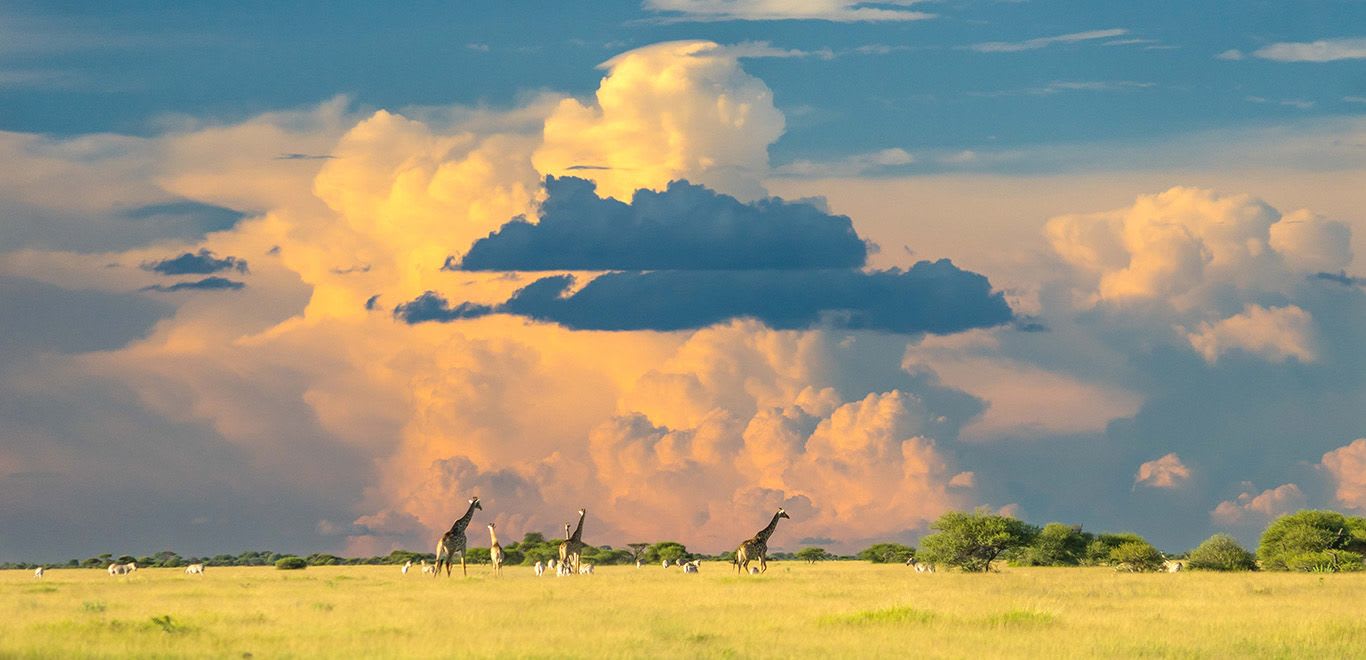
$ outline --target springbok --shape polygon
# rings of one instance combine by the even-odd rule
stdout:
[[[435,575],[437,571],[437,566],[434,564],[427,564],[424,558],[420,562],[420,570],[421,574],[430,574]]]
[[[201,575],[204,574],[204,565],[201,563],[194,563],[196,564],[191,564],[186,567],[185,572],[187,574],[193,575],[197,574]]]
[[[538,560],[534,566],[534,571],[536,576],[540,577],[544,575],[546,567],[544,562]]]
[[[34,572],[35,579],[40,579],[44,577],[45,570],[43,566],[38,566]]]
[[[759,568],[755,566],[751,566],[750,568],[749,566],[749,573],[752,575],[758,575],[761,573],[760,572]]]
[[[694,561],[683,563],[683,572],[686,574],[694,574],[699,573],[700,560],[692,560]]]

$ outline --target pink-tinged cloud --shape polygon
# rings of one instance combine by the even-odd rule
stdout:
[[[1321,465],[1331,475],[1335,485],[1335,496],[1342,505],[1357,510],[1366,510],[1366,437],[1324,454]]]
[[[1269,308],[1249,303],[1242,312],[1216,322],[1203,322],[1192,332],[1185,334],[1191,345],[1208,363],[1215,363],[1223,355],[1232,351],[1238,351],[1257,356],[1271,362],[1283,362],[1293,359],[1304,364],[1316,361],[1315,341],[1312,315],[1295,305]]]
[[[1135,484],[1160,489],[1176,489],[1188,482],[1191,476],[1191,471],[1175,453],[1169,453],[1159,458],[1141,464],[1135,478]]]
[[[1255,494],[1244,492],[1234,499],[1221,502],[1211,513],[1211,518],[1220,525],[1231,526],[1247,523],[1263,523],[1281,515],[1293,512],[1305,506],[1307,498],[1297,485],[1289,483]]]

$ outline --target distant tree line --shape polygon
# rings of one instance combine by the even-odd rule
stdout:
[[[1080,526],[1053,522],[1039,527],[983,509],[972,512],[947,512],[931,525],[933,532],[920,540],[920,549],[897,543],[878,543],[858,553],[857,558],[877,563],[904,563],[910,560],[946,565],[968,571],[987,571],[998,561],[1014,566],[1110,566],[1120,571],[1143,572],[1162,570],[1168,558],[1138,533],[1088,533]],[[1346,516],[1334,511],[1307,510],[1279,517],[1265,529],[1255,554],[1241,547],[1237,540],[1226,534],[1215,534],[1184,556],[1186,569],[1229,571],[1268,570],[1316,572],[1363,571],[1366,554],[1366,518]]]
[[[819,547],[806,547],[794,553],[770,552],[769,560],[797,560],[807,562],[855,558],[876,563],[905,563],[910,559],[973,571],[988,571],[999,561],[1014,566],[1110,566],[1120,571],[1141,572],[1162,570],[1167,557],[1140,535],[1132,533],[1089,533],[1079,526],[1055,522],[1039,527],[982,508],[972,512],[947,512],[931,525],[932,533],[921,539],[919,548],[897,543],[876,543],[852,557],[839,557]],[[1267,570],[1313,572],[1345,572],[1366,570],[1366,518],[1348,516],[1334,511],[1306,510],[1276,518],[1263,533],[1255,555],[1226,534],[1215,534],[1183,557],[1188,569],[1226,571]],[[140,568],[181,567],[200,562],[207,566],[272,566],[295,555],[266,551],[184,557],[169,550],[145,556],[102,554],[89,558],[42,564],[47,567],[104,568],[110,564],[136,562]],[[691,552],[676,540],[651,543],[631,543],[620,549],[609,546],[584,546],[580,560],[597,565],[677,563],[699,559],[734,562],[733,550],[713,555]],[[506,565],[532,565],[558,558],[559,539],[547,539],[542,533],[530,532],[519,541],[504,546]],[[348,558],[320,552],[299,558],[308,566],[349,565],[394,565],[435,561],[435,554],[396,550],[384,556]],[[469,547],[466,560],[473,564],[489,563],[488,547]],[[36,568],[37,563],[0,562],[0,569]]]

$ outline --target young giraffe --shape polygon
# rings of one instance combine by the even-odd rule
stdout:
[[[568,536],[566,540],[560,544],[559,551],[560,563],[568,566],[571,575],[578,573],[581,552],[584,545],[581,540],[586,513],[586,509],[580,509],[578,524],[572,535]],[[569,527],[566,523],[566,533]]]
[[[742,542],[736,552],[736,563],[737,571],[743,573],[750,572],[747,565],[754,560],[759,560],[759,573],[766,572],[767,542],[775,530],[780,518],[790,518],[783,508],[779,508],[768,525],[749,540]]]
[[[490,554],[491,561],[495,575],[500,576],[503,562],[506,556],[501,546],[498,542],[495,530],[495,523],[489,523],[488,527],[491,539]]]
[[[462,569],[462,574],[467,576],[467,570],[465,561],[466,539],[466,529],[471,520],[475,510],[483,510],[478,498],[476,495],[469,500],[469,507],[465,514],[452,525],[451,529],[442,536],[437,545],[434,576],[439,575],[443,563],[446,568],[446,575],[450,576],[452,568],[452,555],[459,553]]]

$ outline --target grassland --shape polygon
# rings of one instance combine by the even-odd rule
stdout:
[[[995,574],[916,574],[906,567],[844,562],[816,564],[774,563],[765,577],[737,577],[721,564],[704,564],[698,576],[655,567],[601,567],[595,576],[535,578],[529,568],[513,567],[500,579],[481,566],[464,579],[401,574],[396,566],[318,567],[288,573],[270,568],[212,568],[202,577],[170,569],[141,570],[126,579],[87,569],[53,570],[40,582],[27,571],[0,571],[0,657],[401,657],[424,656],[535,657],[1078,657],[1366,657],[1366,575],[1256,574],[1119,574],[1107,569],[1007,569]]]

